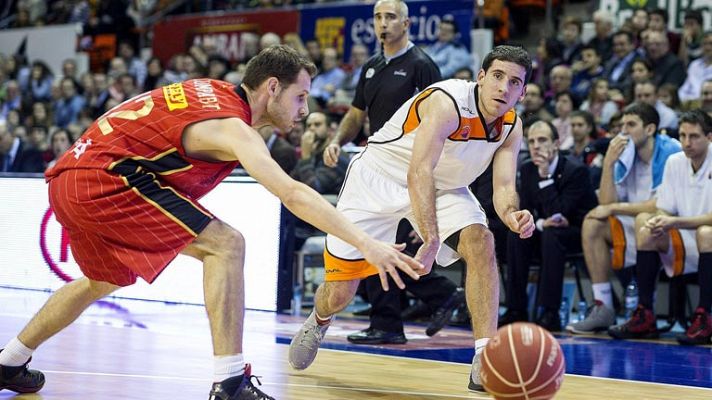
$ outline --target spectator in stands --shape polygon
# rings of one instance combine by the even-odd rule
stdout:
[[[51,89],[54,78],[47,64],[42,61],[38,60],[33,62],[28,87],[24,89],[30,93],[30,96],[25,100],[33,102],[40,101],[46,102],[51,100]]]
[[[598,194],[599,205],[586,215],[582,228],[582,240],[585,260],[592,283],[594,304],[588,316],[582,321],[569,325],[566,329],[574,333],[589,333],[607,329],[616,323],[611,286],[608,276],[610,269],[620,270],[636,263],[634,222],[635,216],[642,212],[651,212],[655,210],[655,194],[662,181],[664,165],[669,156],[681,150],[679,142],[664,135],[658,134],[659,115],[653,106],[643,103],[633,103],[625,108],[622,113],[623,133],[612,139],[603,161],[602,177]]]
[[[96,119],[108,109],[105,106],[107,101],[110,97],[107,75],[103,73],[94,73],[92,76],[93,85],[94,85],[93,89],[89,94],[85,93],[86,107],[88,107],[89,115]]]
[[[636,102],[640,102],[648,104],[654,107],[658,113],[659,117],[658,129],[663,130],[677,130],[678,126],[678,118],[676,113],[657,98],[657,87],[650,81],[637,83],[635,86],[635,98]]]
[[[635,219],[637,251],[636,262],[636,278],[639,290],[639,303],[631,318],[623,324],[608,328],[608,334],[619,339],[642,338],[654,338],[658,336],[654,306],[654,294],[661,260],[666,273],[670,277],[697,272],[700,285],[700,296],[698,306],[694,313],[691,326],[678,339],[682,344],[697,345],[709,344],[712,337],[712,321],[709,314],[712,303],[712,142],[712,118],[699,109],[684,113],[681,117],[680,137],[684,151],[670,156],[667,160],[653,210],[639,213]]]
[[[682,85],[686,78],[686,68],[682,61],[674,54],[670,51],[667,37],[663,32],[652,31],[647,34],[647,38],[645,42],[645,47],[647,55],[653,65],[653,81],[657,87],[665,83],[671,83],[679,86]]]
[[[687,65],[692,61],[702,56],[702,44],[704,31],[703,16],[701,10],[697,9],[689,9],[685,12],[682,33],[682,42],[680,47],[679,56],[682,61]]]
[[[330,121],[326,114],[319,112],[313,112],[306,118],[306,129],[301,138],[301,157],[291,174],[293,178],[308,185],[321,194],[338,194],[345,177],[349,162],[348,157],[344,154],[340,155],[336,167],[329,167],[324,164],[323,152],[334,134],[329,129]]]
[[[310,39],[305,42],[305,46],[311,60],[316,65],[319,70],[321,69],[322,56],[321,51],[321,47],[317,39]]]
[[[313,79],[310,94],[311,97],[316,100],[320,107],[325,107],[327,102],[332,98],[336,90],[344,79],[347,74],[338,66],[338,54],[335,48],[325,48],[323,51],[322,66],[318,75]]]
[[[616,31],[612,37],[613,47],[613,57],[608,59],[609,61],[605,63],[605,69],[604,76],[608,79],[611,89],[617,89],[624,94],[628,85],[626,82],[630,79],[630,75],[633,62],[639,54],[635,46],[633,34],[629,31]]]
[[[343,109],[347,110],[354,98],[359,79],[361,75],[363,66],[369,58],[369,50],[365,45],[356,43],[352,45],[351,50],[350,63],[345,70],[345,76],[329,103],[329,107],[340,114]]]
[[[592,88],[589,93],[588,97],[581,106],[580,110],[591,112],[593,114],[596,124],[604,128],[608,126],[610,119],[618,110],[618,105],[609,99],[609,90],[608,81],[604,78],[598,78],[593,81]]]
[[[584,217],[597,203],[587,166],[573,158],[559,154],[557,133],[554,125],[539,120],[530,127],[527,139],[531,160],[521,165],[519,194],[521,208],[529,210],[535,218],[537,229],[531,239],[521,239],[518,235],[509,233],[507,240],[507,266],[506,295],[507,311],[499,320],[498,327],[517,321],[527,321],[527,297],[526,290],[532,256],[540,259],[541,266],[535,308],[543,307],[543,312],[535,317],[536,323],[550,331],[561,331],[561,322],[558,311],[561,301],[566,254],[581,252],[581,225]]]
[[[703,37],[701,48],[702,52],[700,57],[690,62],[687,71],[687,77],[684,83],[679,89],[678,94],[681,101],[693,100],[698,98],[703,82],[712,78],[712,32],[706,32]]]
[[[516,106],[519,116],[523,119],[534,117],[540,120],[548,121],[552,121],[555,117],[544,107],[545,103],[542,88],[535,83],[529,83],[523,100]]]
[[[708,80],[703,83],[700,95],[700,108],[708,114],[712,115],[712,80]]]
[[[260,38],[259,43],[259,49],[260,51],[271,46],[281,44],[281,40],[280,36],[273,32],[268,32],[263,34]]]
[[[58,158],[67,151],[68,151],[74,142],[72,135],[68,130],[62,129],[56,129],[51,135],[50,139],[51,147],[52,154],[53,156],[52,160],[48,162],[47,168],[53,167]]]
[[[61,78],[68,77],[74,80],[75,84],[79,84],[78,77],[78,73],[76,61],[72,58],[67,58],[62,63],[62,73]]]
[[[571,123],[571,131],[574,143],[570,151],[570,155],[589,167],[593,187],[597,189],[600,181],[602,160],[608,141],[606,138],[599,138],[598,128],[595,122],[593,115],[587,111],[576,110],[572,112],[570,117]]]
[[[599,9],[593,13],[593,20],[595,28],[595,35],[587,44],[587,45],[595,48],[602,60],[609,60],[611,57],[613,52],[612,31],[615,21],[614,16],[608,11]]]
[[[657,94],[658,100],[674,111],[678,115],[680,114],[682,105],[680,100],[678,96],[678,88],[671,84],[665,84],[657,89]]]
[[[53,157],[52,151],[51,151],[48,139],[48,128],[42,125],[36,125],[31,127],[27,136],[27,147],[25,151],[29,151],[30,149],[40,154],[40,158],[42,161],[42,170],[32,172],[43,172],[47,164]]]
[[[453,20],[443,19],[439,24],[437,41],[425,49],[426,53],[431,57],[440,70],[440,73],[443,79],[450,79],[458,69],[464,67],[468,67],[472,65],[472,58],[467,48],[458,40],[459,32],[457,25]]]
[[[649,12],[649,20],[647,29],[651,31],[661,32],[667,37],[670,50],[673,54],[678,54],[681,42],[681,35],[677,33],[668,30],[668,23],[669,19],[668,14],[668,10],[660,8],[655,8]]]
[[[149,59],[147,63],[147,74],[146,79],[144,83],[143,89],[147,91],[162,86],[166,83],[163,77],[164,71],[163,64],[160,59],[154,56]]]
[[[601,63],[602,60],[595,47],[590,46],[585,46],[581,48],[581,59],[575,62],[572,67],[573,77],[571,87],[572,92],[581,99],[587,98],[592,84],[595,79],[602,77],[604,73],[604,69]]]
[[[185,54],[176,54],[171,57],[168,63],[168,65],[164,72],[163,79],[166,84],[176,83],[187,79],[187,74],[185,71]]]
[[[41,102],[36,102],[32,104],[31,116],[28,120],[27,126],[39,126],[37,125],[45,126],[48,130],[53,124],[53,120],[50,114],[49,103]]]
[[[471,81],[475,80],[474,79],[474,73],[471,67],[464,67],[459,69],[458,69],[453,76],[454,79],[461,79]],[[540,89],[541,91],[541,87],[540,85]],[[543,94],[543,89],[542,92]]]
[[[296,50],[299,54],[309,58],[309,54],[299,34],[294,32],[290,32],[285,34],[282,39],[283,43],[291,47]]]
[[[5,85],[5,95],[0,106],[0,120],[6,120],[8,114],[10,110],[17,110],[21,112],[23,103],[22,98],[22,94],[19,87],[17,81],[13,80],[9,80]]]
[[[27,141],[27,128],[23,125],[16,125],[11,131],[14,137],[16,137],[23,141]],[[8,125],[8,130],[10,130],[10,125]]]
[[[269,126],[265,126],[257,130],[265,141],[271,156],[287,174],[291,173],[297,163],[297,157],[296,148],[289,143],[281,134],[282,133]]]
[[[570,92],[571,96],[575,97],[577,104],[580,104],[580,98],[571,91],[571,87],[573,75],[571,68],[566,65],[556,65],[551,71],[549,80],[550,82],[550,89],[545,93],[545,97],[548,101],[547,106],[550,112],[555,109],[555,99],[557,94],[566,91]]]
[[[611,139],[616,136],[622,132],[622,114],[619,110],[610,119],[607,131],[607,137]]]
[[[24,127],[21,114],[19,110],[10,110],[5,121],[4,121],[7,126],[8,130],[12,130],[17,127],[22,126]],[[2,123],[2,120],[0,120],[0,123]]]
[[[61,81],[61,97],[54,105],[54,110],[53,110],[55,125],[61,128],[66,128],[69,124],[77,121],[80,112],[85,105],[85,102],[83,97],[77,93],[77,87],[74,80],[68,77],[64,77]]]
[[[32,149],[23,141],[18,137],[16,137],[9,131],[4,123],[0,123],[0,172],[44,172],[44,164],[41,153]]]
[[[626,103],[635,101],[635,97],[634,91],[636,83],[652,81],[653,77],[653,67],[651,62],[645,58],[636,58],[633,62],[630,72],[630,79],[625,82],[624,97]]]
[[[572,148],[574,144],[573,137],[571,131],[571,125],[570,116],[573,111],[579,108],[577,100],[570,91],[564,91],[557,94],[555,98],[555,109],[556,117],[551,121],[557,130],[559,137],[559,150],[568,150]]]
[[[118,56],[125,61],[124,62],[127,67],[127,72],[134,77],[137,87],[143,88],[145,80],[146,80],[147,72],[146,64],[136,55],[136,51],[134,45],[128,41],[121,41],[118,45]]]
[[[641,45],[641,35],[643,31],[647,29],[649,18],[648,11],[644,8],[638,8],[634,10],[633,15],[631,19],[631,23],[630,27],[634,36],[636,40],[636,46]]]
[[[550,88],[550,77],[551,71],[554,67],[563,63],[562,55],[563,47],[561,43],[554,38],[541,38],[536,50],[536,56],[533,61],[533,68],[532,77],[529,83],[535,83],[544,88]]]
[[[567,16],[563,18],[561,25],[561,30],[560,41],[562,45],[562,59],[565,64],[572,65],[580,58],[580,54],[583,44],[581,40],[582,24],[581,20],[577,17],[571,16]]]

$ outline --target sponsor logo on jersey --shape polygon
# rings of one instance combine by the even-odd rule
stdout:
[[[374,76],[375,72],[374,68],[369,68],[366,73],[365,78],[369,79],[370,78]]]
[[[407,72],[405,70],[401,69],[401,70],[394,71],[394,73],[392,74],[405,77],[407,76]]]
[[[170,85],[163,87],[163,91],[164,97],[168,106],[169,112],[177,109],[183,109],[188,107],[188,103],[183,87],[182,83],[175,83]]]

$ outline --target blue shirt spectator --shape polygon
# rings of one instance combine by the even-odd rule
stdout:
[[[454,22],[450,20],[444,20],[440,23],[437,42],[427,47],[425,50],[439,68],[442,78],[447,79],[452,77],[456,71],[464,67],[471,67],[472,63],[472,58],[466,47],[455,40],[458,30]]]
[[[83,97],[78,94],[74,80],[70,78],[63,78],[61,82],[61,88],[62,96],[55,104],[54,110],[55,124],[60,127],[65,128],[70,124],[76,122],[80,113],[85,105],[85,101]]]

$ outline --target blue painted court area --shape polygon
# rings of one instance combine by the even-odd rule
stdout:
[[[712,388],[712,346],[688,347],[661,341],[651,342],[614,340],[603,337],[599,338],[557,335],[566,359],[566,373],[579,375],[681,385]],[[384,346],[355,345],[341,341],[327,340],[320,347],[329,349],[454,362],[469,364],[472,359],[474,350],[470,347],[454,347],[442,346],[436,349],[414,349],[418,340],[410,340],[408,347],[394,345]],[[291,338],[280,336],[276,337],[278,343],[288,344]]]

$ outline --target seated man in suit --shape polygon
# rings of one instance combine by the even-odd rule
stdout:
[[[692,317],[692,323],[684,335],[677,337],[680,343],[690,345],[709,344],[712,337],[712,322],[709,315],[712,298],[712,118],[700,109],[683,113],[680,119],[680,139],[684,150],[669,157],[665,165],[663,179],[657,194],[655,213],[641,213],[636,217],[637,265],[636,276],[639,288],[639,303],[631,318],[623,324],[609,328],[608,333],[615,338],[621,339],[658,337],[654,307],[654,292],[661,260],[668,277],[697,272],[700,286],[699,304]]]
[[[587,212],[596,206],[595,192],[590,180],[588,167],[571,157],[559,155],[558,133],[551,123],[539,120],[530,127],[527,139],[531,160],[522,165],[519,191],[521,208],[529,210],[535,217],[537,229],[532,240],[526,240],[509,233],[507,243],[507,277],[505,285],[508,311],[499,319],[499,326],[512,322],[528,320],[526,288],[531,258],[535,250],[540,248],[541,270],[538,288],[537,305],[543,307],[543,313],[536,318],[536,323],[550,331],[560,331],[561,327],[558,311],[561,301],[566,253],[581,251],[580,231],[582,222]]]

